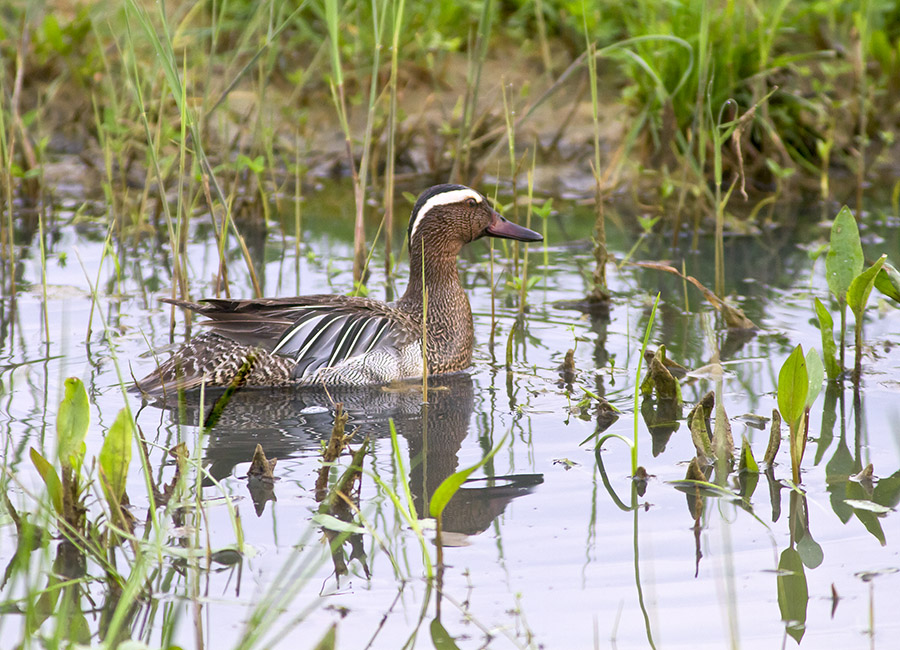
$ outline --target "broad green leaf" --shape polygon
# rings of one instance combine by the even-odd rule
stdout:
[[[900,273],[894,266],[887,262],[885,262],[881,270],[876,277],[875,282],[875,287],[883,294],[898,303],[900,303]]]
[[[459,650],[458,646],[443,626],[439,619],[433,619],[430,625],[431,640],[435,650]]]
[[[806,363],[801,345],[798,345],[784,363],[779,373],[777,397],[778,405],[782,417],[790,426],[792,430],[796,428],[805,411],[807,395],[809,388],[809,381]]]
[[[61,482],[53,466],[38,452],[34,448],[30,448],[30,455],[32,462],[45,483],[49,495],[54,508],[57,514],[63,515],[63,510],[62,487]]]
[[[821,390],[824,377],[824,369],[821,358],[815,348],[811,348],[805,358],[808,376],[808,392],[805,407],[810,408],[815,401]]]
[[[875,279],[886,260],[887,255],[883,255],[867,269],[854,278],[847,292],[847,303],[858,321],[865,309],[869,296],[874,285]]]
[[[430,500],[429,511],[432,517],[439,517],[450,500],[471,473],[478,469],[488,462],[499,450],[504,444],[508,433],[500,441],[481,461],[470,467],[454,473],[444,479],[435,491]]]
[[[64,397],[60,405],[56,423],[58,442],[58,457],[62,467],[70,467],[78,473],[85,454],[86,447],[84,442],[90,419],[90,409],[86,391],[81,380],[71,376],[65,380]]]
[[[807,615],[808,595],[808,587],[803,564],[799,552],[792,548],[787,548],[781,554],[778,565],[779,573],[777,577],[777,598],[782,620],[786,623],[786,631],[798,644],[804,635]]]
[[[108,431],[99,455],[99,464],[106,482],[103,486],[105,494],[108,486],[112,493],[111,495],[107,494],[107,500],[112,507],[116,507],[121,503],[125,488],[127,474],[132,454],[133,424],[128,410],[123,408]]]
[[[823,349],[824,365],[829,379],[835,379],[840,375],[841,369],[837,359],[837,347],[834,339],[833,324],[833,318],[824,305],[818,298],[815,298],[815,311],[818,321],[821,334]]]
[[[855,277],[862,271],[864,264],[864,258],[856,220],[848,207],[844,206],[837,215],[833,223],[830,238],[830,247],[826,259],[826,275],[829,288],[839,302],[843,303],[846,299],[847,290]]]

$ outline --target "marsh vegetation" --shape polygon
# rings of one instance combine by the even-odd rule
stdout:
[[[900,12],[888,1],[736,3],[642,0],[635,5],[551,1],[431,3],[413,0],[187,3],[17,2],[0,9],[0,429],[3,435],[0,517],[0,638],[4,647],[216,648],[709,647],[740,646],[881,647],[897,636],[900,449],[896,397],[900,388],[900,181],[897,173]],[[391,299],[402,293],[408,266],[404,239],[411,198],[427,185],[450,180],[478,187],[508,219],[544,233],[543,245],[502,241],[469,247],[458,265],[475,314],[476,352],[470,372],[402,385],[351,391],[203,390],[169,403],[146,402],[126,389],[198,328],[158,299],[340,293]]]

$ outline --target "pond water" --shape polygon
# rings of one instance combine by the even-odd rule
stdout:
[[[491,349],[492,306],[490,248],[480,241],[466,249],[458,265],[475,313],[476,347],[471,371],[432,382],[426,407],[417,386],[323,394],[313,391],[238,391],[213,428],[201,435],[199,398],[172,410],[122,392],[121,383],[151,370],[170,345],[170,310],[157,299],[171,295],[171,265],[165,236],[114,235],[106,250],[106,221],[61,208],[47,235],[46,327],[37,233],[19,232],[18,296],[3,296],[0,344],[0,416],[4,437],[4,482],[11,504],[51,528],[45,488],[29,457],[30,447],[53,459],[56,415],[66,376],[82,378],[92,403],[86,458],[93,459],[126,399],[147,444],[150,472],[145,478],[135,450],[127,485],[140,539],[148,516],[147,478],[161,486],[173,478],[176,462],[164,451],[182,441],[207,472],[187,478],[183,508],[159,509],[164,534],[144,541],[154,559],[143,570],[142,593],[124,619],[122,636],[157,647],[313,648],[334,624],[338,648],[448,647],[445,633],[461,648],[706,648],[803,646],[812,648],[891,647],[900,635],[900,520],[895,512],[900,486],[900,310],[882,303],[867,312],[862,389],[855,394],[850,382],[823,392],[811,409],[801,493],[792,489],[788,444],[782,443],[774,469],[752,485],[735,471],[720,481],[740,498],[707,496],[701,505],[671,482],[684,479],[695,449],[683,418],[652,429],[638,413],[638,461],[650,475],[642,495],[633,488],[629,447],[612,438],[595,454],[596,431],[631,436],[635,428],[635,372],[655,296],[660,296],[648,346],[666,345],[669,357],[698,372],[683,379],[684,414],[717,384],[708,366],[720,353],[724,371],[719,388],[738,448],[745,436],[761,466],[769,435],[750,415],[771,417],[779,368],[794,346],[822,348],[811,305],[814,295],[827,302],[824,263],[809,256],[829,235],[820,213],[784,210],[786,226],[726,239],[726,292],[761,329],[753,335],[728,334],[701,293],[672,275],[628,264],[608,267],[613,304],[608,318],[587,316],[564,305],[585,295],[592,268],[591,211],[558,201],[548,225],[548,247],[530,246],[529,273],[540,279],[528,293],[528,311],[511,338],[512,365],[506,368],[507,343],[518,313],[517,293],[511,286],[512,246],[494,244],[496,331]],[[337,185],[308,198],[299,259],[291,229],[242,227],[267,296],[351,291],[350,187]],[[363,527],[333,553],[328,548],[315,483],[335,415],[331,399],[344,403],[353,451],[369,436],[355,521]],[[2,647],[56,645],[35,640],[25,604],[46,586],[59,545],[54,539],[30,556],[29,570],[15,571],[0,592]],[[427,498],[448,474],[478,462],[497,444],[500,451],[452,499],[443,518],[444,565],[440,591],[426,577],[437,559],[433,527],[422,523],[424,542],[400,511],[410,497],[421,517]],[[109,587],[103,566],[91,559],[72,602],[83,612],[91,644],[101,643],[120,594]],[[191,230],[188,273],[193,298],[211,294],[219,261],[210,224],[198,216]],[[661,239],[646,238],[632,259],[668,261],[713,287],[712,242],[701,240],[699,252],[675,252]],[[900,252],[899,219],[874,211],[863,217],[866,257]],[[250,280],[236,247],[228,252],[231,296],[253,296]],[[247,481],[255,445],[278,460],[272,484]],[[51,640],[64,638],[73,611],[57,604],[37,634]],[[13,561],[17,530],[8,511],[0,523],[0,563]],[[610,224],[610,250],[620,262],[637,239]],[[385,297],[383,262],[375,253],[369,285],[372,297]],[[574,349],[576,376],[568,387],[558,371],[568,349]],[[133,551],[123,546],[116,567],[123,576],[138,570]],[[621,411],[615,422],[595,414],[599,394]],[[872,462],[875,484],[848,480]],[[91,521],[101,519],[100,497],[87,501]],[[331,484],[350,463],[347,451],[330,477]],[[184,341],[184,322],[177,314],[174,343]],[[338,207],[320,197],[329,194],[349,199]],[[390,436],[390,419],[397,424],[396,452]],[[402,260],[396,286],[406,286]],[[85,466],[97,486],[97,469]]]

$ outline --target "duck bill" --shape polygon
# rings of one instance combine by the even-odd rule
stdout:
[[[511,222],[502,217],[500,214],[495,212],[491,223],[485,231],[486,235],[498,238],[509,239],[526,242],[537,242],[543,240],[543,236],[539,233]]]

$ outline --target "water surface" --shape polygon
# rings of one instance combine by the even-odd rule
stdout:
[[[746,499],[707,498],[698,519],[688,497],[669,482],[683,479],[695,451],[683,419],[652,433],[639,414],[639,462],[651,476],[643,496],[632,491],[629,450],[619,440],[606,441],[601,455],[610,495],[589,437],[600,429],[591,394],[603,396],[622,413],[605,431],[631,437],[634,426],[634,377],[655,294],[661,298],[649,341],[689,368],[703,368],[720,352],[725,370],[721,391],[737,445],[745,435],[760,463],[769,436],[741,415],[772,416],[778,370],[794,346],[822,347],[811,309],[813,296],[828,299],[823,264],[808,255],[829,233],[817,216],[798,214],[798,227],[766,229],[758,236],[733,236],[726,243],[726,292],[761,329],[754,335],[728,333],[700,293],[673,276],[630,265],[608,267],[613,304],[608,320],[560,306],[585,295],[592,266],[590,212],[561,203],[549,226],[548,265],[541,245],[530,247],[529,273],[540,277],[512,342],[513,366],[505,367],[507,343],[520,307],[511,282],[512,246],[494,243],[496,329],[491,349],[490,247],[482,241],[469,246],[458,265],[475,313],[476,347],[471,371],[434,382],[426,408],[416,388],[354,391],[331,395],[349,411],[354,448],[371,436],[358,507],[367,532],[344,542],[342,576],[313,517],[319,508],[314,484],[334,416],[330,397],[315,391],[240,391],[212,430],[200,436],[200,403],[165,410],[122,391],[120,381],[145,374],[186,333],[179,313],[170,343],[170,310],[157,299],[171,295],[171,262],[166,243],[130,234],[112,236],[114,258],[104,255],[105,226],[61,209],[47,237],[47,298],[44,304],[37,233],[20,232],[18,295],[3,297],[0,348],[0,403],[7,491],[19,511],[38,511],[44,488],[27,455],[30,446],[53,458],[55,417],[65,376],[84,379],[93,406],[87,458],[99,452],[103,436],[126,399],[134,410],[160,484],[171,479],[175,466],[164,450],[183,441],[208,472],[188,488],[202,490],[204,516],[169,529],[169,545],[189,548],[193,524],[201,527],[202,558],[195,567],[166,557],[127,633],[153,646],[231,648],[245,634],[254,611],[274,615],[260,629],[259,647],[312,648],[333,623],[340,648],[431,648],[435,615],[460,647],[699,648],[792,646],[786,628],[808,648],[889,647],[900,631],[895,612],[900,603],[900,524],[894,511],[875,516],[846,504],[861,488],[847,477],[873,462],[878,494],[862,497],[895,505],[900,473],[900,310],[885,304],[869,310],[865,332],[865,373],[858,399],[850,383],[821,396],[812,408],[803,476],[805,500],[788,486],[790,462],[785,442],[773,470]],[[300,258],[290,227],[243,228],[268,296],[352,290],[350,227],[315,197],[305,206]],[[407,487],[420,516],[430,495],[445,476],[480,460],[503,439],[501,450],[450,503],[445,518],[443,587],[440,595],[427,583],[425,554],[435,563],[434,532],[426,525],[424,548],[387,493],[407,506]],[[785,621],[779,603],[779,559],[793,546],[802,555],[808,596],[805,626]],[[219,262],[209,222],[198,217],[191,233],[189,275],[193,297],[211,295]],[[652,237],[635,250],[635,260],[668,260],[712,287],[712,244],[702,240],[700,251],[674,251]],[[898,222],[870,213],[863,231],[868,258],[900,250]],[[100,567],[89,564],[81,604],[96,644],[107,597]],[[248,485],[246,476],[256,443],[278,461],[273,486]],[[228,252],[232,296],[252,296],[249,276],[236,249]],[[239,545],[228,496],[239,518],[245,553],[237,564],[209,561],[205,554]],[[128,484],[138,522],[146,519],[146,485],[135,460]],[[703,373],[682,383],[686,411],[716,384]],[[44,583],[16,579],[0,592],[7,605]],[[636,237],[612,227],[609,248],[620,261]],[[23,637],[24,617],[7,613],[0,624],[3,639]],[[0,561],[7,564],[15,550],[15,527],[4,518]],[[568,387],[557,370],[569,348],[575,349],[576,380]],[[376,252],[372,263],[371,296],[385,296],[383,265]],[[34,566],[47,572],[57,542],[34,556]],[[399,459],[391,444],[388,420],[397,423]],[[724,485],[743,492],[736,473]],[[394,288],[405,287],[403,261]],[[94,519],[101,504],[88,502]]]

